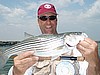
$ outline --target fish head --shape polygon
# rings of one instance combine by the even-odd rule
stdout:
[[[77,34],[79,35],[76,34],[72,34],[66,35],[64,37],[64,45],[71,49],[75,47],[80,41],[84,40],[84,38],[89,37],[84,33],[80,34],[81,35]]]

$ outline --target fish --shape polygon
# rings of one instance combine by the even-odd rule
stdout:
[[[65,53],[68,53],[70,55],[72,51],[73,47],[74,49],[75,47],[79,42],[80,40],[84,40],[84,38],[88,37],[86,33],[82,32],[64,32],[66,33],[52,34],[44,34],[36,36],[32,36],[23,40],[9,48],[5,49],[7,50],[0,51],[0,68],[4,67],[4,66],[9,58],[12,56],[21,54],[22,52],[29,51],[33,51],[35,52],[34,55],[42,57],[51,57],[60,56]]]

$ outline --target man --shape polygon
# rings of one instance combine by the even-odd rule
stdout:
[[[98,47],[97,43],[89,38],[85,38],[82,42],[81,40],[77,46],[77,48],[82,55],[85,58],[85,62],[86,61],[89,63],[87,68],[86,69],[86,73],[84,74],[79,74],[82,75],[100,75],[100,64],[98,52]],[[47,4],[43,4],[39,7],[38,12],[38,22],[40,29],[42,33],[43,34],[57,34],[57,29],[56,31],[57,25],[57,13],[55,9],[54,5],[46,3]],[[11,68],[8,74],[9,75],[32,75],[33,70],[32,66],[36,64],[36,62],[38,62],[39,57],[32,55],[35,53],[32,51],[28,51],[26,52],[25,52],[19,55],[14,58],[14,66],[12,67]],[[85,67],[84,64],[83,67]],[[81,70],[80,71],[81,73]]]

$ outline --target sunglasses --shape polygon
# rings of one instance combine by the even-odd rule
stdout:
[[[46,21],[47,19],[52,20],[54,20],[58,17],[53,15],[51,16],[38,16],[39,19],[43,21]]]

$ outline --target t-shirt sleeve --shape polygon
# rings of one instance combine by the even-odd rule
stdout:
[[[24,75],[32,75],[33,67],[31,67],[27,69]],[[12,66],[9,71],[8,74],[9,75],[13,75],[13,66]]]

